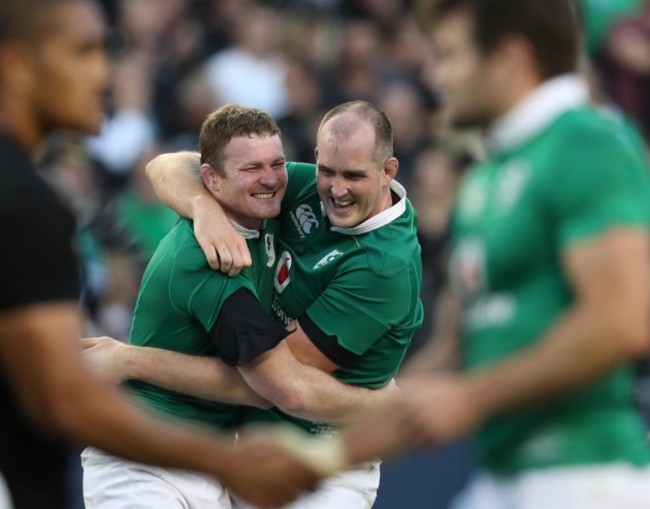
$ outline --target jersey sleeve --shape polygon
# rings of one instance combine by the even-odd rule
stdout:
[[[320,296],[306,311],[307,316],[325,335],[336,337],[340,346],[357,355],[362,355],[381,337],[390,329],[405,321],[414,306],[411,300],[419,295],[419,290],[411,288],[412,280],[403,273],[386,276],[366,267],[353,267],[339,273]]]
[[[282,325],[274,320],[265,312],[257,298],[248,290],[244,288],[240,288],[227,298],[222,306],[217,320],[210,333],[220,358],[230,365],[246,365],[260,355],[275,348],[289,333]]]
[[[11,168],[16,171],[15,176],[9,175],[0,178],[0,234],[3,240],[0,250],[0,277],[2,284],[0,295],[0,311],[21,306],[51,301],[66,300],[77,300],[79,296],[79,277],[77,259],[72,247],[74,228],[74,220],[71,213],[61,204],[53,191],[35,175],[27,164],[20,168]],[[5,161],[10,165],[14,161]]]
[[[241,288],[245,288],[255,294],[254,288],[250,280],[242,274],[231,278],[217,271],[213,271],[201,257],[202,253],[199,247],[193,240],[189,239],[186,245],[176,254],[176,258],[170,281],[170,291],[174,304],[197,320],[207,332],[214,327],[223,304],[231,295]]]
[[[623,137],[621,131],[603,131],[574,134],[568,141],[571,145],[557,151],[563,159],[552,167],[547,176],[545,194],[551,217],[556,225],[556,238],[560,245],[567,245],[599,234],[613,227],[624,225],[646,228],[650,225],[650,183],[647,165],[643,159]]]

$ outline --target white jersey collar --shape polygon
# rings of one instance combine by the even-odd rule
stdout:
[[[240,225],[233,220],[229,218],[230,224],[246,239],[256,239],[260,237],[260,230],[254,230],[248,229]],[[265,222],[263,222],[261,228],[263,228]]]
[[[487,147],[490,152],[497,152],[513,148],[534,137],[564,112],[578,107],[588,102],[589,94],[586,82],[579,75],[571,73],[559,76],[545,81],[524,98],[521,102],[507,112],[494,123],[487,135]]]
[[[394,205],[354,227],[350,228],[346,228],[331,226],[330,230],[336,232],[349,235],[357,235],[364,234],[379,228],[393,221],[402,215],[406,209],[406,191],[404,187],[395,180],[391,180],[390,189],[399,197],[399,201]],[[321,203],[321,207],[324,209]]]

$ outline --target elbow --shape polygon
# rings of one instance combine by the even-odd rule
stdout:
[[[275,397],[269,398],[274,404],[284,412],[292,415],[300,417],[304,416],[307,409],[307,398],[304,392],[296,387],[287,387],[278,392]]]
[[[161,159],[165,157],[165,153],[157,156],[153,159],[148,162],[145,167],[145,173],[147,177],[152,184],[155,183],[159,174],[158,165]]]

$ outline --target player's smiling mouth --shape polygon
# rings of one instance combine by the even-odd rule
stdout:
[[[336,210],[347,210],[354,205],[355,201],[350,199],[346,200],[337,200],[333,198],[329,198],[332,204]]]

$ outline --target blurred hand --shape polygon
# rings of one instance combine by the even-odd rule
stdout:
[[[86,364],[87,364],[93,373],[106,382],[112,385],[117,385],[128,378],[127,369],[127,365],[129,346],[122,342],[107,336],[102,337],[84,338],[80,340],[83,350],[82,355]]]
[[[379,458],[387,459],[416,447],[441,445],[449,442],[474,430],[484,419],[480,403],[475,400],[470,382],[461,376],[446,374],[420,377],[400,380],[400,391],[397,397],[392,397],[380,408],[364,416],[356,423],[343,431],[342,436],[348,461],[354,464]]]
[[[394,399],[394,406],[392,410],[397,414],[402,416],[402,421],[407,425],[415,444],[426,445],[434,445],[447,443],[472,431],[480,424],[484,417],[481,412],[480,402],[474,401],[472,397],[473,393],[470,382],[460,375],[450,374],[440,374],[403,380],[401,382],[402,391],[400,397]]]
[[[285,505],[299,497],[303,492],[313,489],[319,479],[318,475],[271,436],[267,434],[254,433],[237,441],[235,462],[225,478],[221,475],[221,480],[224,484],[234,495],[263,508],[279,507]]]
[[[194,231],[196,238],[206,257],[211,268],[232,277],[240,273],[243,269],[252,265],[252,259],[246,241],[242,236],[230,223],[221,210],[216,208],[216,201],[209,199],[196,204],[193,210],[194,220]]]

